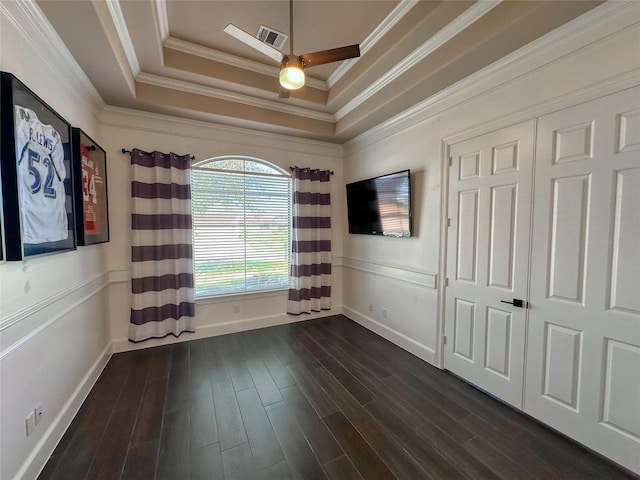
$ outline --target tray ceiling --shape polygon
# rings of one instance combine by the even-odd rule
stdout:
[[[300,0],[294,0],[293,33],[294,53],[299,54],[360,43],[362,56],[356,59],[306,69],[307,85],[286,99],[278,98],[278,64],[223,32],[228,22],[256,35],[261,24],[289,35],[289,3],[281,0],[238,1],[146,0],[112,0],[108,2],[80,2],[73,0],[37,0],[37,4],[102,97],[109,105],[251,128],[340,143],[346,141],[487,66],[599,5],[600,1],[530,1]],[[281,49],[289,54],[289,40]]]

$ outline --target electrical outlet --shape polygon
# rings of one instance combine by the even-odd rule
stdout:
[[[388,309],[382,309],[382,316],[385,320],[387,317],[388,311],[386,310]]]
[[[373,305],[374,304],[370,303],[368,308],[369,312],[373,312]]]
[[[234,304],[234,313],[240,313],[240,305],[238,304]]]
[[[42,419],[42,404],[38,404],[35,408],[34,410],[35,416],[35,424],[38,425]]]
[[[25,421],[26,423],[26,435],[29,436],[34,430],[36,425],[35,416],[35,411],[31,411],[28,416],[27,416]]]

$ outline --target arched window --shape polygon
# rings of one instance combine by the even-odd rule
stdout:
[[[274,165],[261,159],[236,156],[225,156],[202,161],[193,166],[191,173],[195,279],[196,297],[200,297],[288,288],[291,212],[291,179],[289,173]]]

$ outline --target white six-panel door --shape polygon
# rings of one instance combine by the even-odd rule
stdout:
[[[529,328],[524,411],[635,471],[640,473],[640,89],[636,88],[545,116],[538,120],[535,167]]]
[[[522,403],[526,325],[526,309],[506,303],[517,299],[526,300],[530,230],[531,191],[534,125],[531,121],[455,144],[450,148],[449,220],[445,333],[447,340],[444,351],[445,367],[483,389],[520,408]]]
[[[640,474],[640,91],[638,87],[538,118],[536,130],[532,121],[451,145],[448,209],[450,222],[447,234],[447,274],[444,359],[445,367],[481,388]],[[528,310],[503,303],[514,299],[530,302]]]

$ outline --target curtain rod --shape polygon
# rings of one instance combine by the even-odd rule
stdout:
[[[289,167],[290,171],[294,171],[294,170],[296,167],[291,166]],[[331,170],[329,171],[330,175],[334,175],[334,171]],[[312,170],[318,170],[318,171],[321,169],[309,169]],[[299,166],[298,168],[300,168]],[[302,169],[304,169],[303,167]]]
[[[195,156],[187,154],[183,155],[177,155],[182,157],[186,156],[192,160],[195,160]],[[124,148],[122,148],[121,151],[123,154],[127,153],[131,154],[132,153],[131,150],[127,150]],[[143,153],[148,154],[152,153],[153,152],[148,152],[142,151]]]

